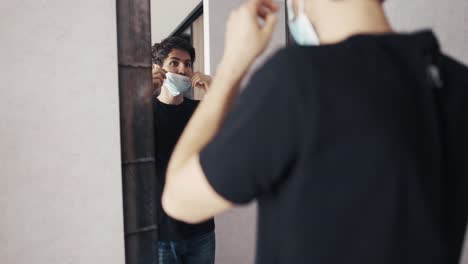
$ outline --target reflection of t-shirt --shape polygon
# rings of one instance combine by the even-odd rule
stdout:
[[[448,264],[457,263],[462,244],[468,207],[468,68],[439,53],[437,41],[431,32],[421,32],[416,34],[356,35],[338,44],[313,47],[288,47],[278,53],[257,72],[243,94],[239,98],[216,137],[201,153],[201,165],[212,187],[225,198],[236,203],[245,203],[257,198],[259,207],[257,254],[257,263],[378,264],[417,263]],[[438,65],[444,86],[437,88],[441,83],[433,64]]]
[[[160,188],[157,192],[161,195],[165,180],[165,175],[169,159],[180,136],[198,104],[198,102],[184,97],[183,103],[179,105],[171,105],[165,104],[156,99],[153,101],[154,112],[156,152],[156,172]],[[178,221],[170,217],[162,210],[158,210],[159,240],[163,240],[168,241],[189,239],[209,232],[214,230],[214,220],[212,219],[200,224],[193,225]],[[161,203],[159,198],[159,208],[161,209]]]

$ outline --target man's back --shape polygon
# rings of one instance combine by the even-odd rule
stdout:
[[[244,203],[258,196],[259,204],[259,220],[257,262],[264,263],[456,263],[463,237],[466,220],[466,198],[461,191],[466,185],[467,168],[463,159],[468,148],[468,105],[463,103],[468,97],[468,69],[440,54],[434,36],[427,32],[411,35],[354,36],[339,44],[316,47],[291,47],[280,52],[257,73],[218,135],[202,152],[200,161],[208,179],[218,193],[233,202]],[[220,161],[214,150],[222,148],[231,151]]]
[[[444,185],[446,186],[447,204],[447,234],[449,241],[449,249],[451,253],[453,263],[458,260],[464,239],[465,231],[467,225],[468,205],[468,108],[468,71],[466,67],[447,57],[443,57],[441,61],[441,66],[443,70],[442,75],[444,82],[444,87],[439,95],[442,97],[442,115],[445,129],[444,133],[445,153],[445,164]]]

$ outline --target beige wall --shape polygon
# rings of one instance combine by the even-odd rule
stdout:
[[[47,0],[0,1],[0,4],[0,161],[0,264],[92,264],[124,264],[124,252],[120,154],[115,0],[98,1],[92,0]]]

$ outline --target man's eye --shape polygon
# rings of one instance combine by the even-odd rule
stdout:
[[[172,66],[177,67],[178,66],[178,62],[177,61],[173,61],[169,64]]]
[[[190,63],[186,63],[185,67],[191,68],[192,66],[192,64]]]

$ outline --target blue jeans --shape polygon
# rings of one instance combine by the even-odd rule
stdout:
[[[188,240],[176,241],[159,241],[158,246],[159,264],[214,264],[215,260],[215,232],[211,232]]]

